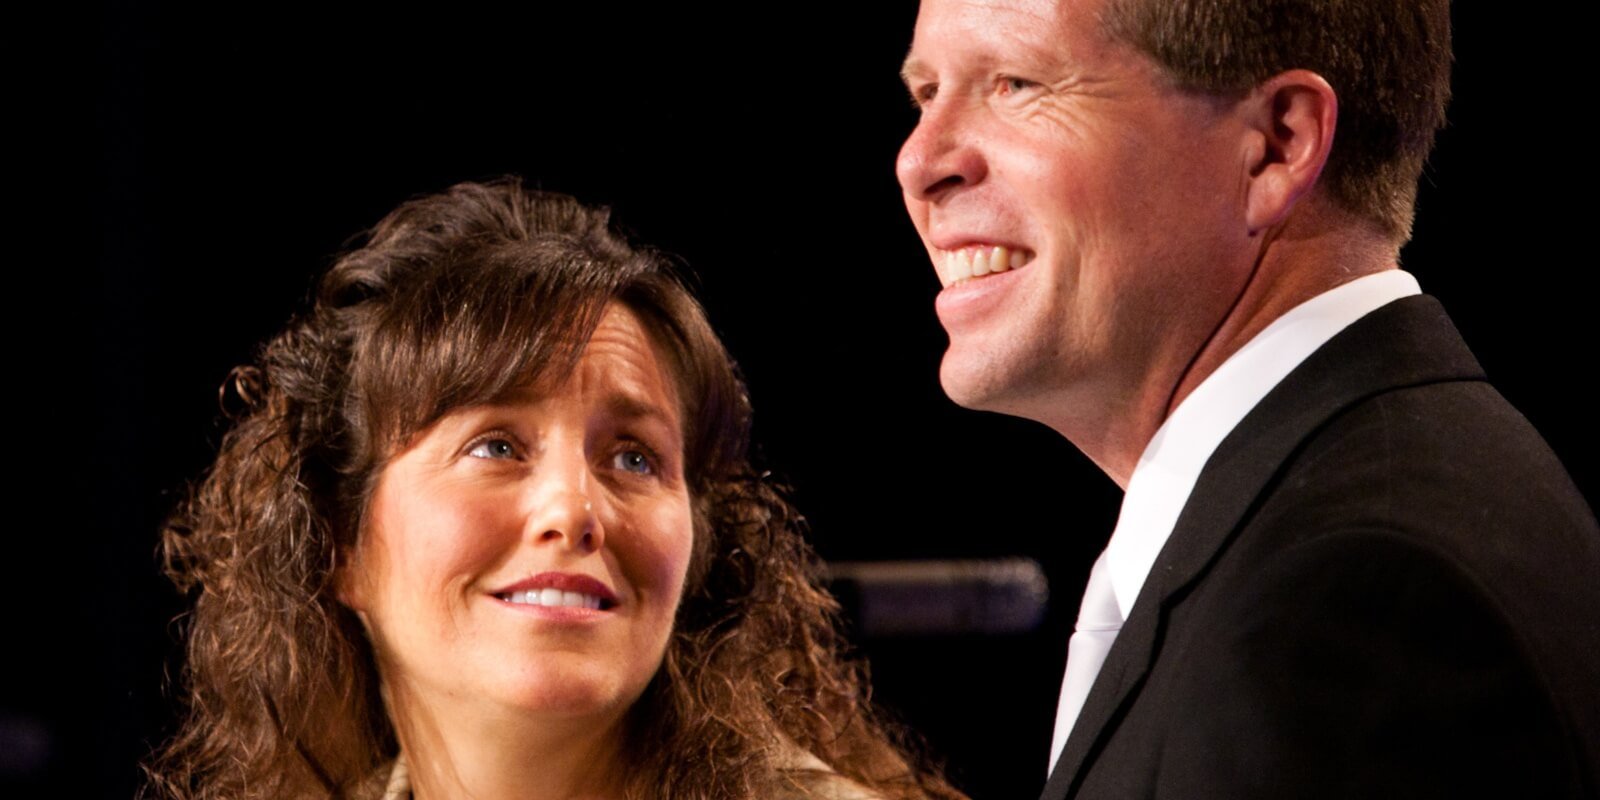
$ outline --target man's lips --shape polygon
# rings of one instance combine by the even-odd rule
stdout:
[[[949,287],[974,279],[1023,267],[1033,260],[1035,253],[1025,248],[985,243],[968,243],[952,248],[934,247],[936,270],[944,287]]]
[[[496,598],[513,604],[600,610],[608,610],[617,606],[617,598],[614,592],[599,580],[580,574],[553,572],[543,572],[502,587],[491,592]]]

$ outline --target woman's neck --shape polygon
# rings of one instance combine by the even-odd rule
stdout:
[[[405,711],[389,706],[407,763],[414,800],[449,800],[457,797],[478,800],[518,800],[533,797],[557,800],[610,800],[621,796],[623,720],[532,720],[523,715],[450,708],[449,713],[408,702]]]

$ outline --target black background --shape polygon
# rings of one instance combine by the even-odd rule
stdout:
[[[406,197],[508,172],[613,208],[639,238],[682,256],[699,276],[710,315],[744,369],[754,400],[764,463],[791,483],[828,560],[1032,556],[1048,568],[1056,603],[1041,630],[1028,636],[863,642],[880,699],[924,733],[959,785],[978,797],[1030,797],[1041,785],[1065,643],[1088,564],[1111,530],[1121,493],[1066,442],[1035,424],[954,408],[935,380],[944,338],[931,309],[937,283],[902,209],[892,161],[915,116],[895,75],[910,39],[914,2],[812,3],[724,11],[443,4],[425,9],[295,4],[111,3],[63,21],[17,74],[25,108],[9,124],[39,141],[10,155],[44,190],[12,189],[10,288],[13,534],[4,572],[10,636],[0,720],[48,747],[28,770],[25,743],[0,741],[0,779],[23,794],[128,797],[139,779],[135,764],[171,725],[165,675],[174,668],[171,619],[182,607],[155,567],[156,527],[184,485],[204,468],[220,435],[215,387],[285,320],[344,241]],[[1402,260],[1449,309],[1500,388],[1545,433],[1590,498],[1595,498],[1595,426],[1579,382],[1593,367],[1587,291],[1594,257],[1569,245],[1587,229],[1592,171],[1578,172],[1589,148],[1564,76],[1581,56],[1574,34],[1479,3],[1457,7],[1456,101],[1423,185],[1417,233]]]

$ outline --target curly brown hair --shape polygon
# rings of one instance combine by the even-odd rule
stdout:
[[[195,603],[187,621],[186,716],[176,734],[149,762],[147,795],[181,798],[349,797],[399,751],[395,731],[384,709],[372,648],[358,618],[336,598],[335,571],[355,544],[375,479],[396,447],[452,410],[501,398],[520,387],[571,370],[608,303],[619,302],[639,314],[665,356],[685,407],[685,456],[695,523],[694,554],[664,663],[629,714],[630,797],[743,798],[799,787],[784,769],[785,751],[797,745],[882,797],[960,797],[871,706],[864,669],[849,657],[836,625],[837,604],[819,584],[819,563],[800,535],[802,520],[778,488],[753,469],[747,456],[750,406],[731,360],[669,261],[654,251],[634,247],[611,228],[608,212],[507,180],[465,185],[400,205],[324,275],[309,309],[265,345],[255,365],[236,369],[222,391],[234,422],[210,471],[166,524],[162,544],[167,574]]]

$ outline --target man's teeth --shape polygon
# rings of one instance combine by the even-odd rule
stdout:
[[[1031,260],[1032,254],[1022,250],[1015,250],[1005,247],[969,247],[945,252],[943,274],[945,285],[952,285],[970,279],[1021,267]]]
[[[599,610],[602,604],[601,597],[547,588],[542,590],[520,591],[501,596],[513,604],[539,605],[550,607],[577,607]]]

